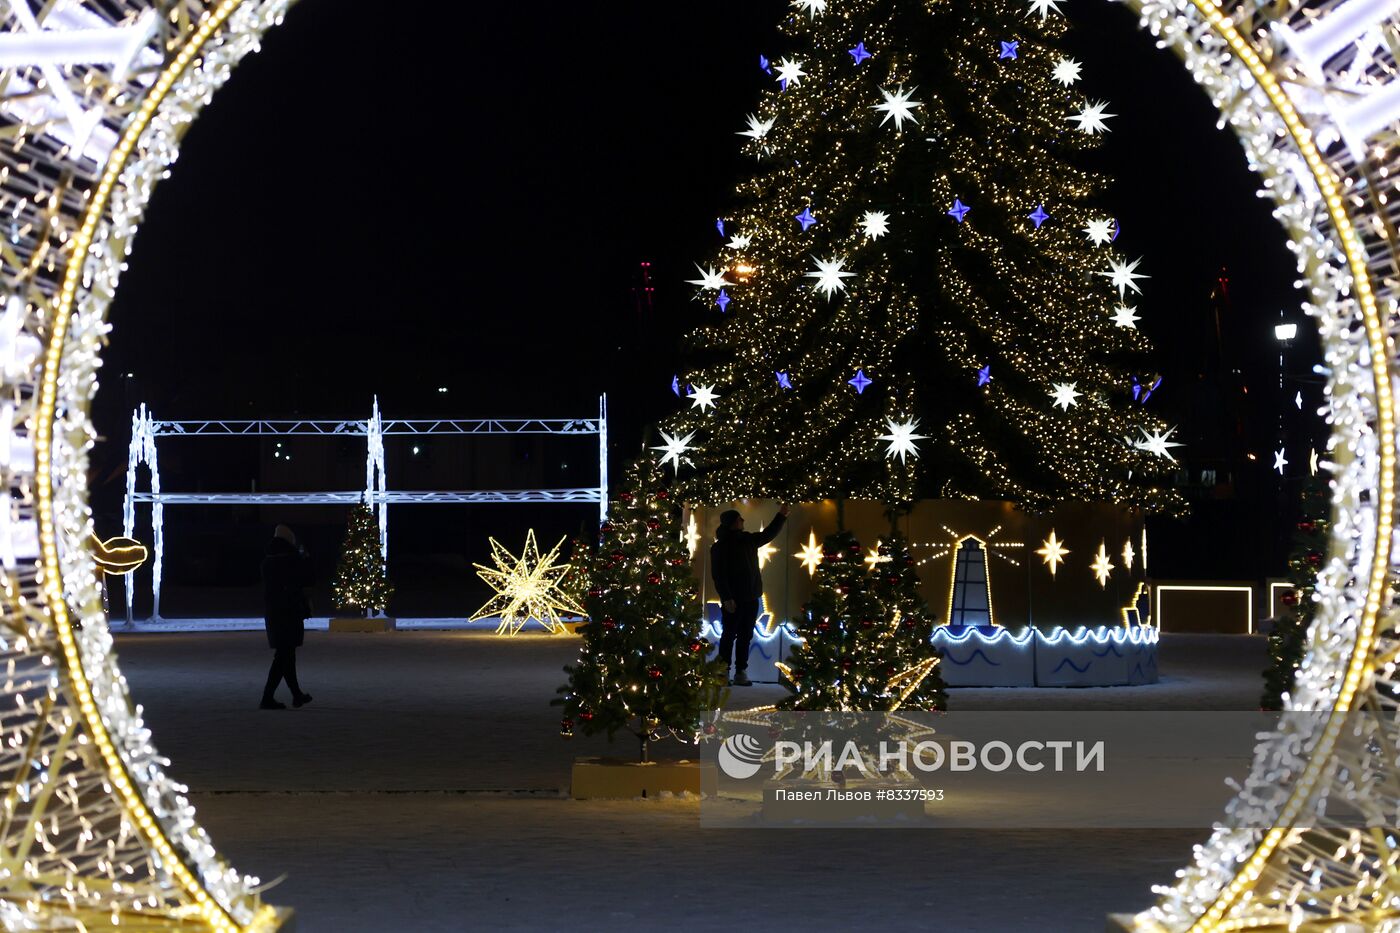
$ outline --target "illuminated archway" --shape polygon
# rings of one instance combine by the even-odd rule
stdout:
[[[256,898],[255,883],[223,864],[178,786],[169,781],[127,693],[104,623],[88,538],[86,457],[95,436],[88,416],[109,303],[152,190],[175,160],[183,133],[264,32],[278,23],[292,0],[193,0],[160,6],[141,0],[59,0],[39,22],[25,0],[5,0],[0,60],[8,80],[0,104],[0,262],[6,315],[0,321],[0,371],[6,399],[0,458],[11,500],[0,512],[0,559],[5,597],[0,617],[0,657],[7,669],[0,755],[0,922],[10,928],[78,921],[94,926],[125,918],[148,927],[233,931],[275,928],[280,917]],[[1319,578],[1320,606],[1291,708],[1333,711],[1318,735],[1273,735],[1256,749],[1255,772],[1232,807],[1232,815],[1254,811],[1287,773],[1283,814],[1272,831],[1218,829],[1152,909],[1132,921],[1141,930],[1296,929],[1344,918],[1369,928],[1400,915],[1395,845],[1382,816],[1375,832],[1299,823],[1338,781],[1367,769],[1339,744],[1342,712],[1365,707],[1394,710],[1393,681],[1400,658],[1391,587],[1396,455],[1389,318],[1395,313],[1400,266],[1386,180],[1400,165],[1391,127],[1400,109],[1391,49],[1400,12],[1393,0],[1349,0],[1304,10],[1296,0],[1265,6],[1239,0],[1128,0],[1154,35],[1175,51],[1239,136],[1298,258],[1325,350],[1337,493],[1330,549]],[[1400,790],[1393,760],[1368,772],[1375,814],[1393,814]]]

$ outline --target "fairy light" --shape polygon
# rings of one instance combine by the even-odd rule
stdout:
[[[529,529],[520,557],[515,556],[494,538],[489,539],[494,568],[474,563],[478,575],[495,593],[468,621],[500,617],[496,634],[517,635],[530,620],[538,621],[550,634],[563,634],[566,630],[562,615],[585,616],[586,610],[574,601],[562,584],[571,569],[569,564],[558,561],[559,553],[567,538],[563,538],[549,551],[541,556],[537,547],[534,530]]]

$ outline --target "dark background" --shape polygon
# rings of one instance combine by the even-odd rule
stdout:
[[[112,311],[113,333],[95,413],[104,442],[93,455],[98,529],[117,533],[131,409],[144,400],[159,419],[365,418],[376,394],[386,417],[593,417],[600,392],[610,394],[613,475],[644,444],[644,427],[672,409],[678,335],[700,317],[685,280],[718,243],[713,222],[752,163],[740,157],[737,132],[771,78],[758,69],[758,54],[783,54],[778,24],[790,7],[779,0],[716,0],[703,6],[628,2],[582,5],[438,5],[431,18],[387,16],[365,0],[301,0],[212,103],[187,136],[178,166],[156,192]],[[1179,427],[1184,484],[1196,507],[1188,522],[1152,522],[1154,576],[1246,579],[1280,572],[1308,444],[1322,437],[1319,384],[1299,380],[1318,356],[1311,324],[1300,314],[1294,262],[1234,138],[1171,54],[1156,49],[1121,6],[1065,2],[1086,96],[1112,103],[1102,166],[1114,179],[1107,205],[1123,226],[1117,246],[1151,276],[1137,305],[1165,378],[1150,404]],[[514,549],[532,525],[546,545],[597,520],[595,506],[402,506],[391,509],[391,565],[402,615],[470,613],[482,595],[471,569],[492,534]],[[274,521],[295,523],[329,576],[343,527],[340,509],[169,508],[165,615],[211,611],[254,615],[257,557]],[[597,452],[584,439],[389,439],[390,485],[394,489],[595,485]],[[161,468],[166,491],[268,489],[353,489],[363,484],[363,445],[291,437],[278,452],[272,439],[162,440]],[[1282,311],[1299,324],[1285,397],[1304,391],[1303,415],[1279,395],[1279,347],[1271,332]],[[1289,478],[1270,472],[1282,412],[1288,411]],[[641,262],[648,262],[653,293],[643,294]]]

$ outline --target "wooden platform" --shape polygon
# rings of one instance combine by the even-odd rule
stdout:
[[[328,630],[333,633],[372,633],[396,631],[396,619],[392,617],[331,617],[328,623]]]
[[[576,759],[572,768],[571,794],[574,799],[655,797],[664,792],[714,795],[717,791],[717,772],[713,763],[693,761],[657,761],[644,763],[619,759],[589,757]]]

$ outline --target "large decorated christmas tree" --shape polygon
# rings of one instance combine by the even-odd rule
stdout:
[[[620,730],[630,731],[639,741],[642,761],[648,759],[650,742],[670,735],[690,742],[702,733],[704,713],[719,707],[726,676],[720,665],[706,660],[711,646],[701,635],[700,607],[687,549],[681,538],[680,514],[663,477],[648,457],[632,466],[620,497],[612,502],[593,555],[585,601],[589,622],[582,627],[583,645],[577,663],[565,668],[570,680],[559,691],[563,714],[560,730],[564,735],[606,733],[610,739]]]
[[[1178,511],[1182,501],[1158,479],[1172,464],[1173,430],[1141,407],[1152,381],[1135,305],[1145,271],[1117,245],[1117,223],[1099,203],[1104,181],[1083,165],[1112,115],[1076,88],[1081,67],[1060,48],[1066,25],[1055,0],[982,0],[970,4],[915,0],[801,0],[783,24],[791,49],[766,65],[774,82],[740,136],[758,166],[719,225],[724,243],[691,280],[714,320],[693,334],[691,363],[675,384],[690,403],[665,425],[669,453],[694,463],[679,491],[689,500],[714,502],[761,495],[793,501],[855,497],[898,503],[930,496],[1010,499],[1034,509],[1065,501],[1110,501],[1160,511]]]

